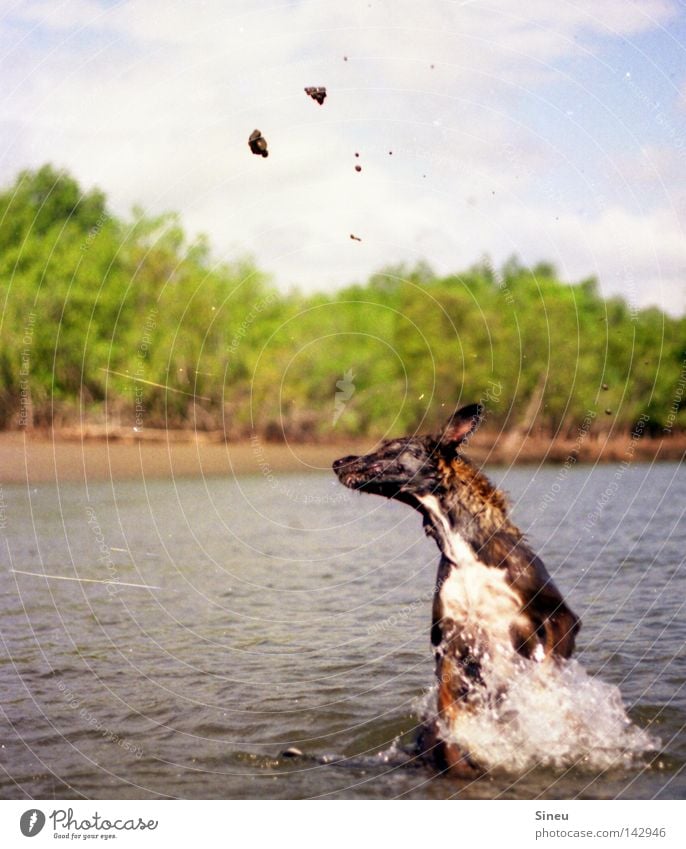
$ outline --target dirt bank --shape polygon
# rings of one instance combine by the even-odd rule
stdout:
[[[69,431],[28,433],[21,431],[0,433],[0,482],[5,484],[56,481],[151,478],[155,477],[261,475],[289,472],[329,471],[334,459],[346,454],[362,453],[372,449],[374,441],[351,440],[325,445],[267,443],[257,439],[245,442],[227,443],[212,434],[193,435],[187,432],[171,431],[98,434]],[[479,463],[500,464],[553,462],[557,463],[627,461],[682,460],[686,452],[686,435],[662,440],[632,440],[628,435],[610,439],[596,438],[551,441],[540,437],[516,438],[480,433],[470,443],[467,454]]]

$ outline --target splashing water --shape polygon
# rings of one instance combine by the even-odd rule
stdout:
[[[441,718],[437,726],[444,740],[457,743],[486,769],[519,773],[535,767],[564,768],[575,767],[595,772],[612,768],[636,768],[643,765],[642,754],[660,749],[660,739],[634,725],[626,713],[618,687],[603,682],[589,675],[577,661],[569,660],[558,665],[527,662],[518,664],[506,692],[496,697],[482,699],[479,705],[461,712],[449,728]],[[432,688],[422,701],[419,713],[425,722],[435,716],[436,688]],[[488,693],[488,673],[484,677]]]

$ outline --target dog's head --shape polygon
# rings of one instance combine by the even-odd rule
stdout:
[[[333,463],[333,468],[340,481],[349,488],[398,500],[408,504],[419,510],[426,517],[429,512],[434,521],[438,512],[456,527],[471,523],[475,516],[482,514],[497,523],[505,520],[506,506],[504,497],[461,453],[469,438],[481,423],[484,413],[483,407],[477,403],[455,410],[438,435],[414,436],[384,441],[377,450],[367,455],[342,457]]]
[[[457,410],[450,418],[439,434],[432,436],[414,436],[384,441],[377,450],[367,455],[342,457],[333,463],[333,470],[344,485],[352,489],[412,503],[425,496],[434,494],[441,487],[447,466],[460,456],[460,449],[479,425],[483,416],[483,408],[478,403]]]
[[[383,442],[377,450],[367,455],[344,457],[334,462],[333,468],[340,481],[349,488],[398,500],[417,509],[423,515],[425,531],[434,538],[444,554],[450,557],[454,554],[455,532],[478,547],[504,526],[512,529],[507,518],[507,503],[504,495],[471,463],[462,454],[462,450],[483,419],[484,411],[480,404],[473,404],[456,410],[438,434],[430,436],[414,436]]]

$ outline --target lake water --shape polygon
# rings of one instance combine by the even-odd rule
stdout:
[[[678,464],[654,465],[491,469],[489,474],[511,494],[514,515],[583,623],[564,699],[574,698],[580,717],[579,741],[570,728],[554,731],[559,693],[520,706],[521,727],[550,731],[538,749],[569,747],[567,761],[517,764],[514,755],[527,741],[510,746],[514,760],[474,783],[436,776],[425,766],[399,766],[392,757],[376,756],[416,727],[419,704],[433,680],[433,661],[429,646],[430,599],[438,558],[434,543],[423,536],[420,517],[407,507],[344,490],[331,474],[287,475],[269,480],[260,477],[160,480],[35,487],[4,486],[0,578],[0,796],[7,798],[308,798],[313,797],[412,798],[683,798],[686,790],[685,526],[686,474]],[[655,739],[655,750],[623,761],[618,755],[621,733],[609,713],[616,692],[606,685],[618,686],[631,720]],[[10,569],[116,582],[120,585],[39,579]],[[283,759],[278,752],[295,745],[313,759]],[[582,738],[597,715],[591,751],[584,754]],[[320,762],[327,753],[344,759],[339,765]]]

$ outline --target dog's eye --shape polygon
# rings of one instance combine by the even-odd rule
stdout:
[[[422,461],[420,459],[409,452],[404,452],[400,458],[401,465],[408,473],[413,474],[417,473],[422,468]]]

